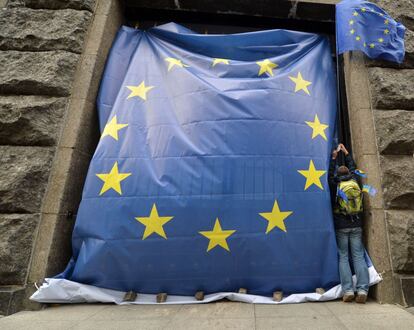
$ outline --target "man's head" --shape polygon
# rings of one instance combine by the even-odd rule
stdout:
[[[345,166],[341,166],[339,167],[338,167],[337,171],[337,175],[340,176],[348,175],[349,173],[349,169]]]

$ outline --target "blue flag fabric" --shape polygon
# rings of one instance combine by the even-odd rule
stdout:
[[[339,55],[346,51],[359,50],[363,52],[369,57],[375,59],[382,59],[399,63],[403,63],[405,50],[404,45],[404,40],[405,28],[402,24],[397,22],[383,10],[376,5],[366,1],[356,0],[344,0],[336,5],[336,21],[337,51]]]
[[[367,184],[364,184],[363,187],[362,191],[367,193],[371,196],[375,196],[377,192],[377,190],[373,187]]]
[[[327,175],[336,115],[336,83],[328,38],[320,35],[282,30],[276,30],[228,35],[201,35],[171,23],[144,31],[122,26],[115,40],[104,73],[97,102],[102,135],[90,165],[73,234],[73,258],[61,277],[74,281],[117,290],[150,293],[166,292],[170,294],[191,295],[200,290],[207,293],[238,290],[241,286],[254,294],[271,295],[274,290],[282,290],[286,293],[313,292],[318,287],[329,288],[338,283],[338,262]]]
[[[337,188],[337,196],[338,196],[346,202],[348,203],[348,201],[349,201],[347,196],[343,190],[339,188],[339,185]]]

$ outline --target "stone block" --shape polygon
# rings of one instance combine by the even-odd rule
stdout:
[[[414,239],[413,241],[414,233],[414,211],[402,211],[390,210],[386,212],[386,219],[388,227],[390,247],[391,249],[391,257],[394,271],[400,273],[407,273],[414,272]]]
[[[0,146],[0,164],[2,164],[0,168],[0,213],[36,213],[40,211],[41,203],[48,181],[49,173],[53,155],[53,149],[48,147],[28,147]]]
[[[283,298],[283,292],[281,291],[277,291],[273,292],[273,300],[276,302],[280,302]]]
[[[401,110],[387,111],[382,111],[378,110],[374,111],[376,132],[379,152],[383,154],[394,155],[414,155],[414,112]]]
[[[365,212],[363,221],[364,227],[364,238],[365,246],[376,268],[379,273],[391,271],[391,267],[389,253],[387,234],[387,230],[384,217],[384,211],[377,209],[373,209]]]
[[[403,298],[405,303],[405,306],[414,306],[414,276],[404,276],[402,277],[401,278],[401,286],[403,294]]]
[[[40,221],[37,239],[34,247],[30,271],[28,275],[27,282],[30,285],[40,279],[54,276],[63,271],[71,257],[71,234],[74,226],[75,218],[68,218],[67,215],[51,214],[42,214]]]
[[[156,302],[158,303],[162,303],[166,302],[168,295],[167,297],[167,293],[161,293],[157,294],[156,298]]]
[[[410,70],[406,69],[400,70],[388,68],[369,68],[369,76],[371,84],[371,88],[373,103],[373,108],[381,110],[393,109],[414,110],[414,70]]]
[[[62,98],[35,96],[0,96],[0,145],[24,145],[51,146],[56,145],[60,132],[61,122],[65,114],[67,103],[67,98]]]
[[[0,214],[0,285],[24,285],[32,249],[33,241],[39,219],[39,214]]]
[[[4,51],[0,53],[0,65],[2,69],[0,72],[0,93],[3,94],[46,95],[57,96],[67,96],[70,94],[72,82],[79,56],[79,55],[63,51],[28,52],[12,51]]]
[[[70,102],[69,107],[59,146],[63,147],[74,148],[91,155],[93,154],[100,137],[100,134],[98,124],[98,118],[95,103],[82,99],[78,99],[72,98]]]
[[[80,64],[81,80],[79,76],[74,83],[73,90],[73,98],[84,99],[95,103],[97,95],[106,59],[95,55],[84,55]]]
[[[356,52],[351,52],[348,56],[344,57],[345,80],[346,84],[348,102],[350,110],[350,118],[352,122],[352,112],[362,108],[366,109],[371,107],[371,104],[369,92],[369,83],[367,75],[367,70],[365,66],[365,62],[363,54]]]
[[[43,201],[43,205],[42,212],[47,213],[65,214],[69,211],[76,214],[80,201],[83,187],[90,161],[92,155],[88,155],[78,150],[70,148],[58,148],[54,161],[47,193]]]
[[[387,271],[383,271],[379,272],[382,278],[382,281],[375,285],[369,288],[369,296],[374,298],[378,303],[383,304],[391,304],[396,302],[395,297],[393,274],[391,270]],[[374,261],[375,267],[376,265]],[[378,268],[377,269],[378,272]]]
[[[358,154],[363,155],[377,155],[377,148],[375,131],[374,124],[373,111],[369,108],[363,108],[356,111],[352,111],[352,115],[350,112],[350,118],[352,118],[350,123],[351,127],[351,135],[353,146]]]
[[[0,315],[9,315],[17,312],[23,308],[23,301],[25,290],[23,287],[9,286],[0,286]]]
[[[400,209],[414,209],[414,160],[412,156],[381,156],[380,160],[381,164],[382,176],[383,191],[385,207],[387,209],[393,208]]]
[[[126,292],[123,298],[123,302],[134,302],[137,298],[137,293],[132,291],[127,291],[129,292]]]
[[[97,1],[95,12],[96,15],[106,15],[104,16],[116,15],[119,13],[123,12],[124,8],[123,7],[123,3],[126,1],[112,0],[107,0],[103,1]],[[141,0],[138,6],[145,7],[145,5]],[[166,7],[167,6],[162,7],[165,9]]]
[[[63,10],[38,10],[23,8],[18,8],[14,9],[0,10],[0,25],[3,27],[0,30],[0,50],[7,50],[36,51],[59,50],[63,50],[76,53],[81,53],[84,39],[92,14],[87,11],[81,11],[69,9]]]
[[[66,9],[87,10],[92,11],[94,10],[95,2],[97,0],[8,0],[8,8],[21,7],[25,7],[37,9]],[[102,0],[107,1],[109,0]]]
[[[89,35],[94,37],[89,37],[85,45],[84,54],[96,54],[100,57],[106,60],[110,48],[113,42],[115,36],[119,28],[123,21],[123,17],[119,1],[113,0],[109,1],[100,1],[92,24],[90,30]]]
[[[198,301],[203,301],[205,296],[204,292],[202,291],[197,291],[195,295],[195,299]]]

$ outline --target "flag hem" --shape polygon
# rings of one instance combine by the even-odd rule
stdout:
[[[101,288],[64,279],[48,278],[29,299],[41,303],[114,303],[118,305],[125,305],[142,304],[147,305],[156,304],[156,295],[152,294],[144,294],[138,293],[137,299],[132,302],[124,302],[123,299],[125,292],[114,290]],[[230,292],[220,292],[206,295],[203,301],[198,301],[192,296],[182,296],[170,295],[164,304],[191,304],[206,303],[220,300],[226,298],[232,301],[261,304],[280,304],[299,303],[315,301],[326,301],[338,299],[343,295],[340,284],[338,284],[321,295],[315,292],[292,294],[283,298],[280,302],[275,302],[271,297]],[[373,265],[368,268],[370,280],[370,286],[374,285],[383,280]],[[355,286],[356,278],[354,274],[353,279]]]

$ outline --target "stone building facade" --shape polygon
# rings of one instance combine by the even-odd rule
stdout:
[[[24,308],[37,308],[26,299],[42,279],[62,271],[71,254],[70,237],[88,165],[99,137],[94,103],[107,54],[116,32],[123,21],[123,0],[1,0],[0,6],[0,131],[0,314],[8,314]],[[346,55],[344,67],[353,150],[360,167],[369,173],[369,183],[377,187],[380,193],[366,204],[366,241],[371,256],[384,281],[376,287],[374,295],[379,301],[414,305],[414,33],[414,6],[412,0],[397,1],[377,0],[381,6],[407,27],[406,46],[406,59],[402,65],[367,60],[361,54],[353,53]],[[224,7],[240,9],[238,14],[272,16],[264,5],[258,6],[251,0],[201,3],[189,0],[163,1],[125,0],[138,6],[152,9],[193,10],[215,13],[222,12]],[[325,4],[331,12],[336,0],[304,0],[285,3],[279,7],[287,9],[286,17],[303,6],[302,17],[296,14],[295,19],[302,19],[311,12],[308,6]],[[271,0],[262,0],[277,14],[278,10]]]

